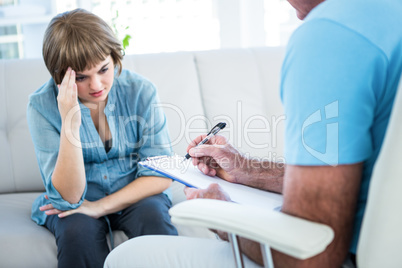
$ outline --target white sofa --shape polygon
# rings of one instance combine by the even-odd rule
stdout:
[[[279,95],[280,70],[285,48],[265,48],[220,50],[199,52],[183,52],[125,56],[123,67],[134,71],[148,78],[157,86],[161,102],[164,107],[168,122],[173,148],[176,153],[184,155],[189,141],[209,128],[218,121],[224,121],[229,124],[221,133],[243,152],[252,156],[283,162],[283,141],[284,117]],[[32,201],[44,190],[26,120],[27,97],[50,78],[42,59],[33,60],[0,60],[0,254],[1,267],[56,267],[57,263],[55,238],[48,230],[35,224],[30,218]],[[213,240],[213,235],[206,230],[185,228],[178,225],[179,234],[191,236],[210,236]],[[183,186],[175,182],[172,187],[173,205],[185,199],[182,190]],[[116,244],[121,243],[125,238],[122,232],[116,234]]]

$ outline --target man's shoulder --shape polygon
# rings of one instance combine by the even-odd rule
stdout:
[[[306,21],[318,18],[325,18],[341,22],[346,24],[365,19],[369,20],[376,25],[380,22],[379,18],[387,18],[391,14],[399,14],[402,9],[402,2],[399,0],[352,0],[354,1],[346,0],[326,0],[320,4],[309,13],[305,20]]]
[[[305,26],[310,27],[313,25],[323,23],[331,23],[344,28],[345,31],[354,32],[355,34],[367,39],[371,43],[383,49],[394,43],[399,43],[402,37],[402,32],[399,28],[402,23],[402,1],[398,0],[326,0],[311,11],[305,20]]]

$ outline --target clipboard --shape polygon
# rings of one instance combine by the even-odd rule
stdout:
[[[184,157],[176,155],[177,156],[161,156],[148,158],[146,161],[139,162],[139,164],[160,174],[166,177],[168,177],[189,187],[203,189],[207,188],[210,184],[215,183],[219,184],[224,191],[228,193],[233,202],[260,207],[271,210],[279,210],[283,202],[283,196],[279,194],[258,189],[239,184],[231,183],[218,177],[211,177],[204,174],[195,166],[193,166],[191,161],[183,161]]]

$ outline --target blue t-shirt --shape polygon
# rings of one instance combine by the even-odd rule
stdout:
[[[55,166],[59,150],[61,125],[61,119],[58,108],[57,99],[58,90],[53,78],[30,96],[27,112],[28,122],[42,178],[46,189],[46,193],[54,207],[60,210],[68,210],[77,208],[84,200],[95,201],[115,192],[124,187],[137,178],[143,176],[160,176],[160,175],[139,165],[138,161],[157,155],[171,155],[171,148],[165,115],[159,105],[156,89],[152,83],[137,74],[125,70],[115,78],[104,110],[112,136],[112,146],[110,151],[106,152],[104,145],[93,123],[89,109],[80,102],[82,121],[80,129],[80,135],[84,160],[87,185],[79,203],[72,204],[63,199],[58,191],[54,188],[51,179]],[[34,202],[32,208],[32,218],[37,224],[44,225],[46,218],[45,212],[39,211],[40,206],[49,203],[42,194]]]
[[[303,23],[295,32],[289,42],[282,70],[281,95],[287,117],[285,136],[285,157],[288,164],[307,166],[349,164],[364,162],[364,167],[355,220],[353,239],[350,250],[355,254],[362,220],[366,204],[368,189],[373,167],[381,148],[402,69],[402,0],[327,0],[312,10]]]

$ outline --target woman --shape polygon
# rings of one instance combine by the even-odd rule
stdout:
[[[58,248],[58,259],[59,267],[102,267],[109,250],[106,240],[106,234],[111,229],[123,230],[129,238],[149,234],[160,234],[177,235],[177,231],[171,223],[168,213],[171,203],[166,192],[171,183],[170,179],[164,178],[138,165],[138,161],[151,156],[172,154],[165,116],[158,106],[158,100],[155,87],[149,81],[134,73],[122,69],[122,48],[108,25],[97,16],[82,9],[78,9],[57,15],[50,23],[46,31],[43,44],[43,54],[45,63],[52,77],[49,81],[30,96],[27,114],[29,126],[46,192],[35,200],[32,210],[32,220],[47,228],[55,235]]]

